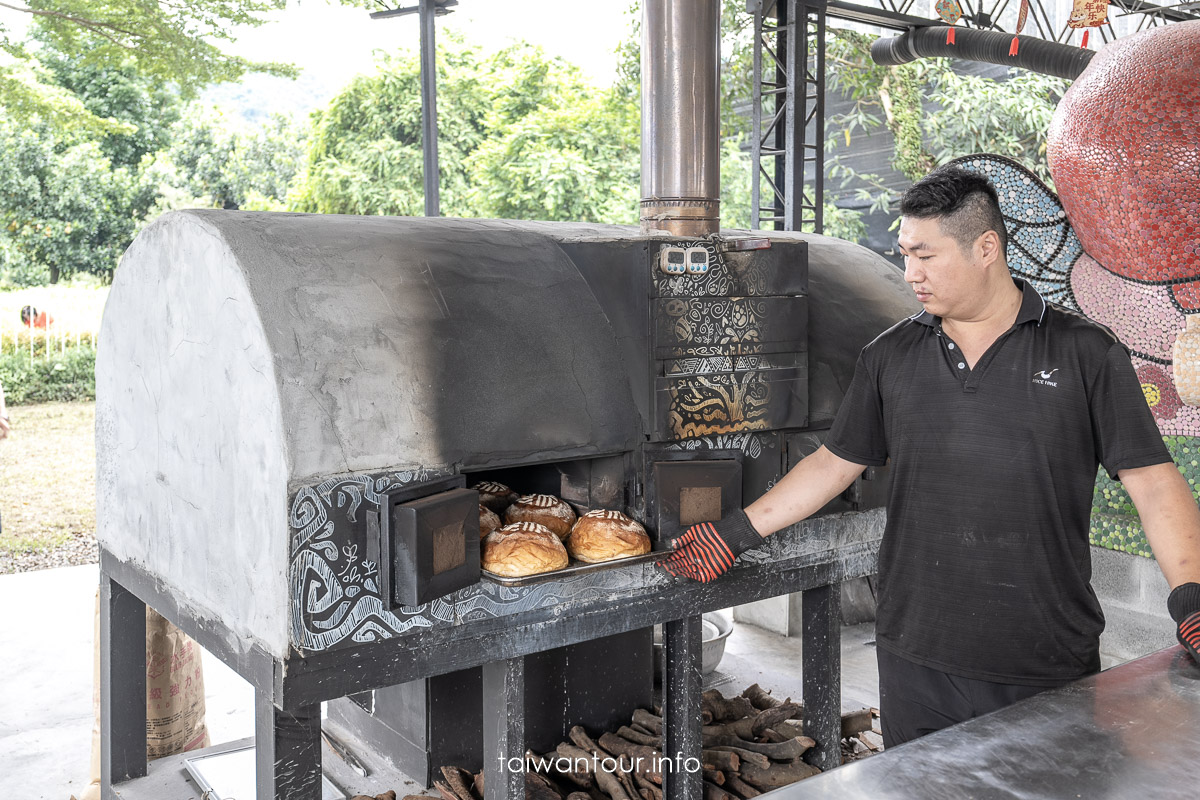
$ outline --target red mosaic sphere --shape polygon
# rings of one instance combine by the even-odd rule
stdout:
[[[1102,49],[1068,90],[1055,111],[1049,132],[1048,157],[1057,192],[1086,252],[1106,268],[1137,281],[1174,282],[1200,276],[1200,20],[1155,28],[1118,40]]]

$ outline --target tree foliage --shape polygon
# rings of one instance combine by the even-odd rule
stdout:
[[[218,109],[191,108],[170,131],[171,141],[167,154],[170,164],[175,170],[175,184],[188,190],[195,204],[228,209],[265,210],[285,210],[289,186],[304,162],[308,128],[289,117],[272,115],[256,128],[231,127]]]
[[[15,63],[0,68],[0,101],[11,118],[83,126],[95,130],[111,129],[110,122],[81,103],[71,102],[70,92],[41,80],[35,62],[40,56],[37,47],[14,39],[3,22],[24,14],[37,32],[37,38],[57,52],[69,54],[80,66],[102,70],[127,68],[156,82],[173,84],[187,98],[209,83],[235,80],[249,70],[292,75],[296,70],[284,64],[256,62],[223,52],[218,44],[234,41],[233,27],[262,25],[268,12],[285,8],[286,0],[72,0],[8,0],[0,5],[0,47]]]
[[[96,140],[61,141],[48,126],[26,127],[0,122],[0,223],[7,241],[5,271],[12,282],[23,285],[53,283],[79,272],[89,272],[107,279],[134,235],[139,222],[153,201],[155,189],[141,180],[139,173],[126,167],[114,167]]]
[[[620,96],[588,85],[577,69],[531,45],[513,45],[490,57],[459,39],[445,37],[438,54],[439,186],[442,212],[447,215],[594,221],[633,221],[636,217],[638,148],[637,114]],[[327,213],[420,215],[423,211],[423,196],[419,62],[413,54],[385,56],[376,75],[359,77],[314,118],[306,172],[290,199],[296,210]]]

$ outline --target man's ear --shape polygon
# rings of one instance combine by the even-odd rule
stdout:
[[[989,229],[976,240],[975,247],[977,255],[984,266],[990,266],[998,261],[1003,260],[1000,238],[997,232]]]

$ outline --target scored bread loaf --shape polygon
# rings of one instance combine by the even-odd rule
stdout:
[[[484,481],[470,487],[480,493],[480,503],[498,514],[502,514],[509,504],[517,499],[518,494],[505,485],[492,481]]]
[[[645,554],[651,551],[651,542],[643,527],[639,523],[620,512],[612,510],[593,510],[578,519],[565,543],[570,555],[581,561],[594,563]]]
[[[569,562],[567,551],[558,536],[543,526],[528,521],[505,526],[487,536],[481,543],[481,567],[489,572],[508,577],[528,576],[566,567]]]
[[[562,539],[568,536],[576,520],[576,514],[570,506],[559,498],[546,494],[533,494],[520,497],[505,510],[504,519],[506,523],[533,522],[544,526]]]
[[[501,522],[497,514],[481,503],[479,504],[480,526],[480,537],[481,539],[501,527]]]

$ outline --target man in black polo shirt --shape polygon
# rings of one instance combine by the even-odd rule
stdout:
[[[994,189],[986,178],[955,166],[937,170],[910,188],[902,200],[899,242],[906,261],[905,276],[925,310],[887,330],[865,348],[826,443],[747,509],[685,531],[663,568],[675,575],[710,581],[724,572],[740,552],[815,512],[852,483],[865,466],[892,463],[887,525],[879,552],[877,637],[883,736],[889,747],[1099,671],[1103,615],[1092,588],[1088,530],[1097,465],[1125,484],[1172,591],[1169,606],[1181,641],[1196,659],[1200,643],[1200,511],[1161,439],[1124,346],[1105,328],[1078,314],[1045,302],[1033,287],[1009,275],[1005,254],[1007,236]]]

